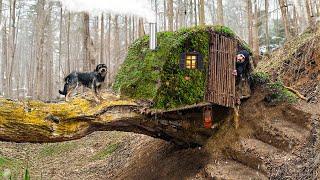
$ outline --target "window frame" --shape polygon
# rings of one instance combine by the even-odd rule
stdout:
[[[199,57],[199,53],[193,52],[187,52],[186,51],[184,60],[185,68],[188,69],[197,69]]]

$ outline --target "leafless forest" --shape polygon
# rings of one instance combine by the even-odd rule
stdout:
[[[0,26],[1,60],[0,91],[2,96],[10,98],[29,98],[45,100],[51,100],[59,98],[58,91],[62,86],[64,76],[74,70],[85,71],[90,71],[99,63],[105,63],[109,68],[109,73],[106,84],[111,85],[117,71],[124,59],[128,48],[134,40],[148,33],[148,23],[145,17],[140,17],[129,14],[125,15],[105,12],[92,14],[85,12],[75,12],[67,10],[60,1],[46,0],[0,0]],[[268,52],[278,47],[286,40],[301,33],[311,24],[315,23],[320,13],[320,0],[314,0],[190,0],[146,0],[152,7],[157,17],[158,31],[173,31],[185,27],[199,25],[222,24],[230,27],[250,45],[256,55]]]

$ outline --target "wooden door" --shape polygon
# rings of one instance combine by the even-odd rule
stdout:
[[[231,73],[237,68],[235,68],[237,45],[236,39],[229,38],[219,34],[211,33],[211,38],[209,48],[209,65],[207,77],[207,87],[205,96],[205,100],[212,103],[227,107],[234,107],[235,103],[236,90],[235,87],[235,76]]]

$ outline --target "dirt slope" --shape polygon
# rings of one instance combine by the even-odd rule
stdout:
[[[229,165],[223,170],[230,169],[234,169],[233,166],[237,166],[241,170],[249,169],[257,176],[250,175],[245,178],[236,176],[241,179],[251,178],[262,179],[268,178],[275,179],[291,178],[295,179],[299,177],[313,177],[312,171],[308,172],[303,170],[314,168],[308,165],[314,159],[310,159],[311,153],[306,151],[312,151],[315,143],[312,132],[315,127],[314,124],[319,121],[315,116],[319,111],[304,111],[303,106],[309,110],[308,104],[304,103],[296,105],[280,104],[276,106],[270,106],[264,100],[263,92],[259,92],[244,103],[241,109],[242,118],[240,124],[241,126],[239,130],[228,129],[225,133],[217,136],[217,143],[222,144],[221,142],[227,142],[220,153],[220,159],[224,159]],[[211,168],[204,173],[214,178],[238,179],[234,177],[225,175],[229,173],[221,173]],[[214,138],[208,143],[208,147],[215,148]],[[234,137],[226,136],[227,134],[231,134],[234,132]],[[214,164],[207,166],[215,166]]]
[[[208,158],[202,149],[178,149],[169,143],[146,136],[131,133],[111,132],[97,132],[81,139],[68,142],[49,144],[33,144],[25,143],[21,144],[2,142],[0,144],[0,157],[7,160],[7,164],[0,164],[1,173],[9,167],[13,174],[13,179],[21,179],[25,168],[29,166],[32,179],[129,179],[152,179],[165,178],[176,179],[195,176],[199,169],[203,168]]]
[[[320,28],[315,29],[317,30],[311,31],[312,30],[307,31],[301,35],[296,37],[292,39],[284,45],[284,47],[278,50],[271,55],[271,57],[264,57],[261,61],[258,66],[257,71],[268,72],[271,76],[273,81],[280,80],[286,85],[296,89],[303,95],[307,97],[309,101],[314,102],[318,102],[319,86],[320,76]]]

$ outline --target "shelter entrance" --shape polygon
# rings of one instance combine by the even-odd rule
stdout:
[[[207,78],[207,86],[205,96],[205,101],[219,105],[227,107],[234,107],[236,98],[236,90],[235,85],[236,77],[231,73],[236,69],[235,61],[237,49],[237,41],[231,38],[226,37],[222,35],[211,33],[209,48],[209,62]]]

